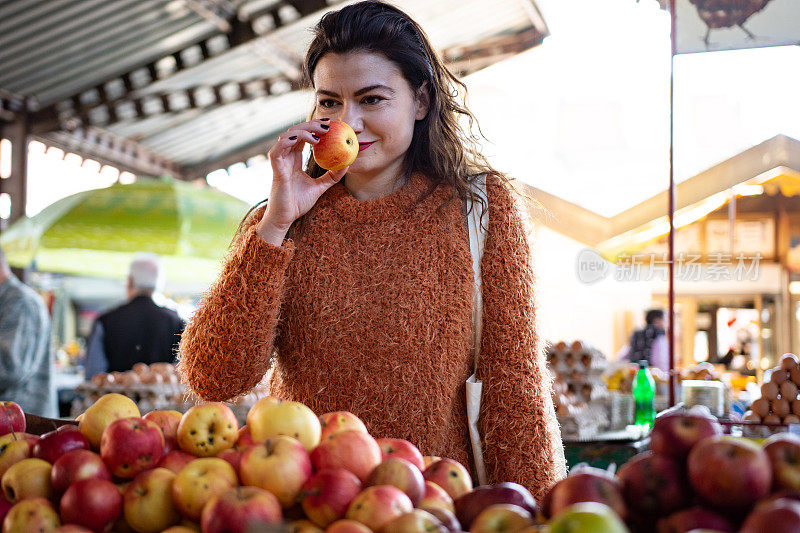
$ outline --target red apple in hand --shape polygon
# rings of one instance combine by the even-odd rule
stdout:
[[[763,448],[770,460],[772,467],[774,488],[792,490],[796,491],[800,489],[800,438],[791,434],[781,433],[772,436],[763,443]]]
[[[25,431],[26,427],[26,421],[24,413],[21,407],[17,403],[9,401],[0,401],[0,435],[4,435],[10,433],[20,433]],[[357,142],[356,147],[357,150]]]
[[[706,501],[718,508],[744,510],[768,494],[772,484],[772,466],[766,453],[761,447],[745,439],[725,436],[717,436],[704,439],[693,448],[688,457],[688,473],[689,479],[696,492]]]
[[[42,459],[50,463],[55,463],[57,459],[69,451],[81,449],[86,450],[90,450],[90,444],[88,440],[79,430],[77,426],[73,425],[64,425],[53,431],[44,434],[33,447],[32,456]]]
[[[333,522],[344,517],[349,505],[361,490],[361,482],[356,476],[347,470],[339,468],[318,470],[303,486],[300,495],[302,507],[307,517],[316,524],[324,528]]]
[[[164,445],[164,436],[158,425],[142,418],[125,418],[113,422],[104,430],[101,440],[100,450],[102,457],[114,475],[121,478],[131,479],[144,470],[155,467],[162,457]]]
[[[656,418],[650,436],[650,448],[655,454],[671,456],[678,460],[685,460],[693,446],[705,438],[722,434],[721,425],[712,417],[697,413],[670,413]]]
[[[201,522],[201,528],[204,533],[247,533],[253,531],[261,531],[266,524],[280,524],[282,520],[282,510],[278,499],[270,492],[260,488],[247,486],[232,488],[212,498],[203,508]]]
[[[397,487],[408,495],[414,505],[417,506],[423,497],[425,490],[425,481],[420,470],[410,462],[399,457],[390,457],[381,462],[370,474],[367,479],[366,486],[383,485],[389,485]]]
[[[68,488],[60,502],[60,515],[65,524],[76,524],[84,526],[97,533],[102,532],[115,523],[122,512],[122,497],[117,487],[109,481],[98,479],[87,479],[75,483]]]
[[[432,481],[444,489],[453,500],[473,489],[471,477],[468,470],[460,463],[452,459],[444,458],[433,463],[423,472],[423,476],[426,481]]]
[[[343,468],[352,472],[364,483],[369,474],[381,461],[381,450],[374,438],[366,433],[356,430],[345,430],[334,434],[322,441],[312,451],[311,458],[315,468],[319,470],[326,468]]]
[[[338,432],[346,430],[356,430],[368,433],[367,429],[361,420],[357,416],[350,412],[344,411],[337,411],[323,414],[319,416],[320,423],[322,431],[321,434],[321,441]]]
[[[346,518],[358,521],[375,531],[379,531],[388,523],[401,515],[411,511],[413,507],[412,502],[404,492],[392,486],[379,485],[366,488],[352,501],[346,513]]]
[[[390,457],[400,457],[409,461],[422,471],[426,468],[422,454],[416,446],[410,442],[403,439],[384,438],[375,440],[380,446],[382,453],[382,459],[386,459]]]
[[[340,170],[350,165],[357,157],[359,150],[359,144],[355,133],[349,125],[337,120],[331,120],[326,124],[330,125],[328,131],[321,136],[319,142],[312,146],[313,156],[318,165],[324,169],[333,171]]]
[[[63,493],[72,484],[80,480],[91,479],[111,480],[111,473],[99,455],[89,450],[77,449],[63,454],[53,465],[51,471],[51,480],[53,489],[59,494]]]

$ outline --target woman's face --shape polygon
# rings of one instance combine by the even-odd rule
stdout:
[[[353,52],[344,54],[328,53],[320,59],[314,72],[313,80],[316,93],[316,102],[314,118],[330,118],[348,123],[357,135],[360,151],[355,161],[348,170],[348,174],[357,175],[367,179],[381,178],[392,179],[399,177],[404,157],[411,143],[415,121],[424,118],[427,111],[427,98],[417,95],[396,65],[380,54],[365,52]]]

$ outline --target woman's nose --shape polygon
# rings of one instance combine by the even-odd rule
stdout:
[[[341,115],[338,119],[351,126],[356,134],[359,134],[363,129],[363,118],[358,105],[353,104],[345,104],[341,110]]]

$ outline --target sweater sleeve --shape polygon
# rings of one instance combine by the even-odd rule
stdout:
[[[295,250],[293,242],[287,239],[280,248],[265,242],[256,234],[255,227],[267,207],[261,207],[247,220],[239,236],[226,257],[219,277],[208,290],[199,308],[187,326],[180,340],[178,369],[182,379],[194,393],[204,400],[223,401],[247,392],[260,382],[270,365],[279,313],[283,295],[286,270]]]
[[[541,502],[547,490],[565,475],[565,457],[552,397],[552,377],[547,367],[536,327],[536,309],[534,299],[534,277],[528,240],[523,222],[510,191],[499,179],[492,177],[487,181],[489,207],[488,231],[482,263],[483,325],[478,373],[483,382],[482,408],[480,422],[484,443],[484,456],[489,482],[514,481],[526,487]]]

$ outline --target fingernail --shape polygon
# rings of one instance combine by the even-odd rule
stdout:
[[[323,121],[328,121],[331,119],[329,118],[323,118],[319,120]]]
[[[292,140],[298,139],[297,138],[296,134],[295,136],[291,136],[287,139]]]
[[[319,138],[316,134],[312,134],[312,137],[317,140],[321,139],[320,138],[320,136]]]
[[[324,130],[328,130],[329,128],[329,126],[327,125],[323,125],[325,124],[321,125],[321,126]]]

